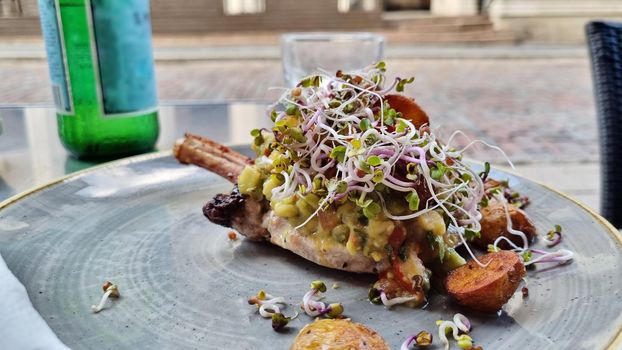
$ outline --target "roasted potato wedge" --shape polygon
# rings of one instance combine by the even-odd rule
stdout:
[[[290,349],[291,350],[321,350],[325,349],[338,350],[387,350],[391,348],[378,333],[362,324],[352,322],[348,319],[316,319],[316,321],[305,326],[299,333]]]
[[[525,268],[518,254],[510,251],[499,251],[479,257],[480,262],[488,266],[482,267],[473,260],[449,273],[445,284],[448,294],[458,303],[472,309],[484,312],[496,312],[507,302],[516,290],[525,274]]]
[[[505,236],[518,246],[522,248],[523,244],[522,238],[516,235],[509,233],[507,229],[507,220],[505,210],[503,204],[497,201],[491,201],[488,206],[481,208],[482,217],[480,221],[481,226],[480,237],[473,240],[473,243],[481,248],[486,249],[489,244],[493,244],[496,239],[501,236]],[[524,211],[511,204],[507,204],[510,217],[513,229],[522,231],[526,236],[530,244],[537,235],[535,225]],[[508,242],[501,241],[498,246],[502,249],[506,249],[510,248]]]
[[[398,112],[401,112],[404,118],[409,120],[418,128],[425,124],[429,124],[429,119],[427,115],[413,99],[402,95],[389,94],[384,96],[389,105]]]

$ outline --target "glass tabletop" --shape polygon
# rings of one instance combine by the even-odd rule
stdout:
[[[63,147],[57,134],[57,123],[53,107],[38,107],[0,107],[0,120],[2,124],[2,134],[0,134],[0,201],[33,187],[47,183],[58,177],[96,165],[110,160],[87,161],[74,158]],[[251,137],[248,131],[254,128],[269,127],[270,119],[265,117],[267,103],[253,102],[212,102],[208,103],[192,103],[161,106],[159,115],[160,123],[160,134],[155,150],[170,150],[175,141],[183,136],[186,131],[206,136],[226,145],[237,145],[251,143]]]

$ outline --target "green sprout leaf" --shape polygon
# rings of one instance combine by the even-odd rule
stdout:
[[[375,183],[381,183],[384,178],[384,174],[382,170],[380,169],[376,169],[373,174],[374,174],[372,180]]]
[[[344,306],[340,303],[333,303],[328,305],[329,312],[325,314],[329,318],[336,318],[340,316],[344,311]]]
[[[376,64],[376,68],[383,72],[387,71],[386,70],[386,63],[384,61],[380,61]]]
[[[416,181],[418,178],[418,164],[414,163],[408,163],[406,167],[407,175],[406,173],[406,178],[412,181]]]
[[[372,202],[363,208],[363,214],[369,219],[374,219],[381,211],[381,207],[378,203]]]
[[[369,119],[365,118],[363,119],[362,119],[359,125],[359,126],[362,131],[365,131],[371,128],[372,126],[371,122]]]
[[[377,166],[381,164],[382,163],[382,159],[379,157],[374,155],[367,158],[367,163],[371,166]]]
[[[496,247],[492,244],[489,244],[487,247],[487,251],[490,252],[497,252],[501,250],[500,248]]]
[[[349,142],[351,143],[353,148],[356,149],[360,149],[362,145],[360,140],[358,139],[354,139]]]
[[[255,137],[254,138],[254,144],[257,146],[259,146],[265,142],[263,141],[265,141],[260,129],[255,129],[251,130],[251,136]]]
[[[373,201],[372,199],[368,199],[366,200],[362,198],[357,198],[355,201],[355,202],[359,207],[364,208],[370,205]]]
[[[382,303],[380,295],[381,294],[380,290],[377,289],[373,287],[369,289],[368,296],[369,301],[374,304],[380,304]]]
[[[371,173],[371,169],[369,164],[368,164],[364,161],[359,161],[358,165],[359,169],[360,169],[364,172],[368,174]]]
[[[490,172],[491,167],[489,162],[485,162],[484,167],[484,171],[479,174],[483,181],[485,181],[487,178]]]
[[[402,119],[398,119],[398,122],[396,127],[396,131],[400,133],[405,132],[408,127],[407,123]]]
[[[381,192],[388,192],[389,188],[385,185],[381,183],[377,183],[374,188],[376,191]]]
[[[464,236],[466,240],[472,240],[476,238],[480,238],[481,237],[481,233],[478,231],[474,231],[469,229],[465,229]]]
[[[439,162],[437,162],[436,165],[436,167],[431,169],[430,172],[430,176],[435,180],[440,180],[445,173],[447,169],[445,165],[443,163]]]
[[[398,113],[392,107],[384,112],[384,123],[385,125],[389,125],[391,126],[395,124],[395,120],[398,116]]]
[[[336,192],[339,193],[345,193],[347,190],[348,185],[347,184],[345,181],[340,181],[337,183]]]
[[[472,176],[468,173],[462,173],[460,176],[463,181],[468,182],[472,180]]]
[[[302,131],[300,128],[289,128],[285,130],[284,134],[289,137],[293,140],[300,143],[304,143],[307,140]],[[292,142],[287,142],[290,143]]]
[[[271,315],[272,322],[272,326],[273,330],[277,332],[281,330],[291,321],[291,317],[287,317],[285,316],[281,313],[275,313]]]
[[[343,193],[347,191],[347,183],[344,181],[337,181],[334,179],[330,179],[328,185],[327,184],[327,189],[332,192],[341,193]]]
[[[320,280],[315,280],[311,282],[310,287],[310,288],[323,293],[326,292],[327,288],[324,282]]]
[[[286,156],[284,155],[280,155],[280,156],[273,160],[273,167],[277,172],[281,172],[286,170],[289,166],[291,163],[290,159]]]
[[[336,108],[340,106],[341,104],[342,103],[338,100],[331,100],[329,103],[329,107],[332,108]]]
[[[428,239],[430,243],[433,250],[438,252],[438,256],[441,263],[443,262],[447,248],[442,236],[435,235],[432,233],[428,233]]]
[[[410,77],[412,78],[404,79],[399,79],[399,80],[396,86],[396,91],[400,92],[404,91],[404,89],[405,85],[414,82],[415,77]]]
[[[346,147],[342,145],[333,148],[330,154],[330,158],[335,159],[340,163],[343,163],[345,159],[346,151]]]
[[[479,205],[482,209],[483,208],[487,207],[489,203],[489,200],[485,195],[480,202]]]
[[[409,209],[412,211],[417,211],[419,207],[420,201],[417,191],[411,191],[406,197],[406,199],[409,204]]]
[[[560,225],[556,224],[553,230],[548,231],[547,236],[548,239],[550,240],[554,239],[557,234],[561,235],[562,231],[562,227]]]
[[[491,188],[488,190],[491,195],[499,195],[501,194],[503,190],[500,186],[496,186],[496,187]]]
[[[290,116],[292,116],[296,114],[297,106],[293,104],[290,104],[286,107],[285,112],[286,114]]]
[[[313,86],[316,87],[320,86],[321,81],[321,77],[316,75],[312,76],[310,76],[303,79],[298,85],[304,87],[309,87]]]

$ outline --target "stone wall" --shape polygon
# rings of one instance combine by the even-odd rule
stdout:
[[[370,11],[354,10],[344,13],[338,12],[338,0],[265,0],[265,12],[256,14],[248,14],[228,16],[224,14],[223,0],[185,0],[181,1],[163,0],[151,0],[151,6],[153,29],[154,33],[181,34],[196,34],[216,32],[271,30],[347,30],[376,29],[382,27],[382,0],[364,0],[368,3],[374,3],[374,10]],[[36,35],[40,33],[38,19],[37,0],[19,0],[21,10],[19,14],[8,16],[0,17],[0,35]],[[17,0],[0,0],[0,4],[4,2]]]
[[[375,0],[375,11],[354,11],[346,13],[339,13],[336,0],[295,1],[289,0],[265,0],[265,13],[229,16],[224,15],[222,0],[186,0],[182,2],[175,2],[168,0],[152,0],[152,15],[154,32],[166,33],[219,32],[261,30],[324,30],[347,29],[367,29],[380,28],[382,24],[381,16],[382,10],[381,0]]]
[[[533,42],[552,43],[564,43],[573,44],[585,42],[584,25],[591,20],[601,20],[622,21],[622,0],[586,0],[582,1],[576,0],[572,1],[564,0],[495,0],[490,7],[490,17],[494,24],[496,29],[503,30],[509,30],[515,33],[519,39]]]

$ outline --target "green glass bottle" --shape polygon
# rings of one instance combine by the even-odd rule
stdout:
[[[65,148],[77,157],[109,157],[141,153],[153,149],[159,133],[157,110],[157,98],[151,40],[151,30],[149,8],[149,0],[39,0],[40,18],[46,46],[53,96],[57,111],[59,136]]]

